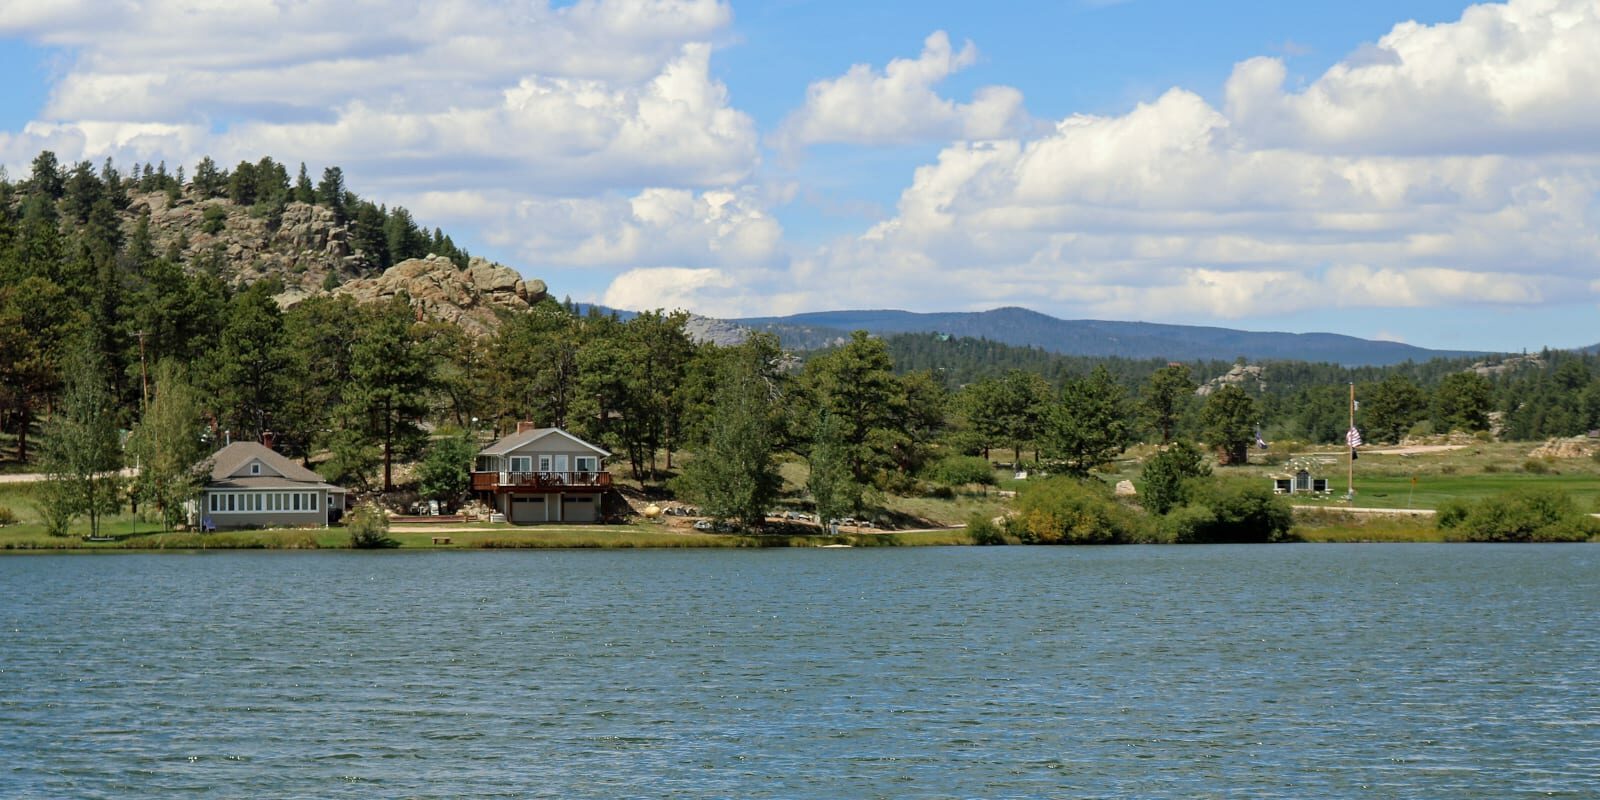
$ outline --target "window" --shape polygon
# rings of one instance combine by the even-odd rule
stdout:
[[[531,457],[525,456],[514,456],[510,458],[511,472],[522,473],[532,472],[532,461]]]
[[[236,511],[236,494],[231,494],[226,495],[227,511]]]
[[[551,455],[539,455],[539,470],[542,472],[549,472],[553,470]]]
[[[302,510],[301,505],[302,495],[298,493],[293,494],[292,510],[297,511]]]
[[[208,494],[209,500],[209,510],[215,512],[220,510],[220,495],[213,493]]]
[[[308,494],[309,510],[317,512],[319,504],[318,499],[318,494],[312,493]]]
[[[255,462],[250,465],[250,475],[259,475],[261,471],[261,466],[259,462]]]
[[[575,469],[579,472],[591,473],[598,472],[598,458],[591,456],[579,456],[575,458]]]

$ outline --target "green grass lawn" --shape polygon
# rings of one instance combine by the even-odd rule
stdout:
[[[1581,508],[1600,512],[1600,477],[1583,474],[1482,473],[1471,475],[1429,475],[1407,476],[1365,476],[1358,472],[1355,481],[1356,494],[1353,505],[1363,507],[1432,509],[1448,499],[1476,500],[1499,493],[1524,488],[1556,488],[1568,493]],[[1296,496],[1292,499],[1298,504],[1326,505],[1331,507],[1348,505],[1343,496],[1345,480],[1333,481],[1334,493],[1331,497]]]

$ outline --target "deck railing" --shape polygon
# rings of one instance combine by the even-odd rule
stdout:
[[[472,487],[474,491],[489,491],[505,488],[533,489],[590,488],[603,488],[611,486],[611,475],[608,471],[588,472],[571,471],[563,472],[546,471],[542,472],[473,472],[472,477]]]

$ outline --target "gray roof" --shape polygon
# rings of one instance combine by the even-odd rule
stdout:
[[[505,436],[480,450],[481,455],[501,455],[524,446],[551,434],[557,434],[595,452],[603,458],[612,455],[608,451],[585,441],[561,429],[553,428],[538,428]]]
[[[258,442],[239,441],[227,445],[212,456],[213,465],[207,488],[338,488],[327,483],[321,476]],[[252,460],[258,460],[283,477],[265,475],[232,477],[235,472]]]

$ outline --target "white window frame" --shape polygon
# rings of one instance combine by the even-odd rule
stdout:
[[[577,456],[574,460],[574,471],[582,473],[595,473],[599,472],[599,459],[595,456]]]
[[[548,454],[542,454],[538,456],[539,472],[550,472],[554,471],[552,460],[552,456]]]
[[[323,504],[319,498],[321,493],[317,491],[209,491],[206,506],[211,513],[236,514],[304,513],[320,511]]]
[[[258,462],[253,462],[250,466],[250,474],[254,476],[255,475],[259,475],[261,472],[261,464]]]
[[[513,473],[528,473],[533,471],[533,459],[529,456],[511,456],[509,460],[510,467],[509,471]]]

